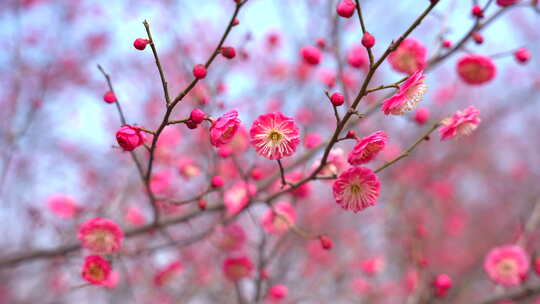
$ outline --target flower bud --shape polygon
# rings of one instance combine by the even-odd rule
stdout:
[[[190,115],[190,119],[193,123],[198,124],[199,124],[204,121],[204,120],[206,116],[205,112],[199,109],[193,109]]]
[[[338,5],[336,9],[338,15],[345,18],[349,18],[353,15],[356,8],[356,4],[351,0],[342,0]]]
[[[116,138],[119,145],[126,151],[132,151],[139,146],[143,144],[144,140],[143,136],[138,128],[127,125],[125,125],[118,130],[116,134]]]
[[[322,248],[326,250],[330,250],[333,246],[333,242],[332,241],[329,237],[322,235],[318,237],[319,238]]]
[[[368,32],[365,32],[362,38],[362,45],[367,48],[372,48],[375,44],[375,37]]]
[[[234,47],[222,47],[220,51],[220,52],[225,58],[230,59],[234,58],[236,56],[236,52]]]
[[[149,40],[142,38],[137,38],[134,42],[133,44],[136,49],[139,50],[144,50],[149,42],[150,42]]]
[[[197,64],[193,69],[193,74],[195,78],[199,79],[203,79],[205,78],[207,74],[207,70],[205,66],[201,64]]]
[[[109,91],[104,94],[103,99],[106,103],[113,103],[117,101],[115,94],[111,91]]]
[[[344,97],[341,93],[337,92],[331,95],[331,102],[335,107],[343,105],[344,101]]]

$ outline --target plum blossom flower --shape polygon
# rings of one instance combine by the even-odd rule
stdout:
[[[109,262],[105,259],[98,255],[92,255],[86,257],[83,265],[82,272],[82,278],[92,284],[97,285],[102,285],[106,283],[108,279],[111,272],[111,268]]]
[[[333,188],[333,194],[338,204],[345,210],[351,210],[356,213],[368,207],[376,204],[380,189],[380,183],[376,174],[370,169],[363,167],[353,167],[343,172],[334,183]]]
[[[470,106],[465,109],[461,111],[458,111],[450,117],[447,118],[441,121],[442,126],[439,131],[441,136],[441,140],[445,140],[450,139],[455,137],[458,138],[465,135],[469,135],[476,129],[478,125],[481,121],[478,117],[480,111],[473,106]]]
[[[474,85],[478,85],[486,83],[492,80],[496,75],[496,67],[491,58],[482,55],[474,54],[468,54],[458,60],[457,66],[457,70],[458,74],[463,81],[469,84]]]
[[[422,70],[417,70],[400,86],[398,92],[393,96],[384,101],[381,109],[383,110],[384,114],[401,115],[405,111],[412,111],[416,106],[416,104],[423,100],[425,93],[427,89],[427,85],[424,83],[425,77]]]
[[[353,166],[364,164],[370,161],[375,158],[380,151],[384,149],[388,138],[387,134],[383,131],[377,131],[357,141],[357,143],[349,154],[348,161]]]
[[[269,233],[282,233],[288,230],[290,226],[295,224],[296,218],[296,212],[293,206],[288,202],[277,202],[273,209],[268,209],[264,215],[262,219],[262,224],[265,230]]]
[[[403,40],[399,46],[389,55],[388,60],[393,69],[399,72],[408,74],[412,74],[418,70],[422,70],[426,67],[426,63],[427,51],[424,45],[423,45],[418,41],[412,38],[408,38]]]
[[[229,251],[235,251],[241,249],[245,243],[247,239],[246,234],[244,230],[241,225],[235,224],[231,224],[220,229],[220,235],[219,239],[217,243],[221,249]]]
[[[292,155],[296,150],[296,148],[300,142],[300,132],[293,119],[284,115],[279,112],[274,112],[259,116],[254,122],[250,130],[251,143],[255,148],[258,154],[272,160],[277,159]]]
[[[514,286],[521,283],[529,269],[529,257],[522,247],[515,245],[509,245],[505,246],[493,248],[486,257],[484,264],[484,269],[492,280],[500,284],[508,286]]]
[[[234,281],[238,281],[250,275],[253,269],[253,264],[251,260],[246,256],[242,256],[238,257],[230,257],[225,260],[223,264],[223,271],[225,275],[229,280]]]
[[[238,112],[235,110],[231,110],[216,120],[212,125],[210,129],[210,140],[212,145],[216,147],[229,143],[233,139],[235,134],[239,127],[241,122],[238,118]]]
[[[81,224],[78,235],[78,239],[82,242],[82,246],[97,253],[104,254],[108,254],[113,253],[119,250],[124,236],[122,230],[116,223],[111,220],[102,218],[92,218]]]

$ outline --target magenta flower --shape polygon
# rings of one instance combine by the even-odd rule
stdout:
[[[254,266],[250,259],[246,256],[241,256],[239,257],[231,257],[226,259],[223,264],[223,271],[225,275],[229,280],[234,281],[238,281],[244,278],[249,276],[253,270]]]
[[[458,74],[463,81],[469,84],[474,85],[478,85],[486,83],[492,80],[496,75],[496,67],[491,58],[486,56],[474,54],[470,54],[464,56],[460,58],[457,64],[457,70]]]
[[[292,155],[296,150],[297,145],[300,143],[300,132],[293,119],[284,115],[280,111],[259,116],[254,122],[250,130],[251,143],[255,148],[258,154],[272,160],[281,158]]]
[[[439,130],[441,136],[441,140],[445,140],[450,139],[455,137],[458,138],[465,135],[469,135],[476,129],[478,125],[481,121],[478,117],[480,111],[473,106],[470,106],[462,111],[458,111],[450,117],[446,118],[441,122],[443,126]]]
[[[334,183],[333,188],[333,193],[337,203],[345,210],[351,210],[356,213],[368,207],[376,204],[380,189],[380,183],[376,174],[370,169],[363,167],[353,167],[343,172]]]
[[[231,110],[222,116],[213,123],[210,129],[210,140],[212,145],[216,147],[220,147],[220,146],[231,142],[239,127],[241,122],[238,118],[238,112],[235,110]]]
[[[109,262],[105,259],[98,255],[92,255],[86,257],[83,266],[81,276],[87,281],[92,284],[97,285],[103,285],[108,279],[111,272],[111,268]]]
[[[521,283],[529,269],[529,258],[527,253],[520,246],[512,245],[493,248],[486,257],[484,264],[484,269],[492,280],[500,284],[508,286],[514,286]]]
[[[427,87],[424,83],[425,77],[422,70],[418,70],[411,75],[399,88],[398,92],[393,96],[385,100],[382,105],[383,114],[401,115],[405,111],[410,111],[415,109],[417,103],[423,100]]]
[[[368,162],[375,158],[380,151],[384,149],[388,138],[387,134],[383,131],[377,131],[357,141],[357,143],[349,154],[348,161],[353,166],[360,165]]]

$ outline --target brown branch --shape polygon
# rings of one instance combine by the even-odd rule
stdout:
[[[155,43],[151,34],[150,27],[149,23],[145,20],[144,19],[143,24],[146,30],[150,45],[160,77],[161,80],[164,93],[165,101],[167,105],[170,103],[170,100],[168,88],[168,84],[166,80],[160,60],[155,45]]]
[[[540,285],[536,285],[534,286],[524,287],[523,289],[516,291],[506,293],[478,303],[479,304],[495,304],[500,302],[504,300],[511,300],[513,301],[524,300],[530,297],[535,295],[540,294]]]

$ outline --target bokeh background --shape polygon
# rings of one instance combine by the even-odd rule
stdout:
[[[540,80],[540,15],[528,1],[524,1],[481,30],[485,40],[480,46],[472,41],[427,73],[428,94],[420,105],[429,109],[433,123],[471,104],[480,109],[482,122],[472,137],[443,142],[435,134],[410,156],[381,173],[382,193],[378,205],[357,214],[341,210],[331,195],[331,182],[311,182],[304,195],[283,197],[296,205],[299,227],[331,236],[336,246],[330,252],[322,251],[316,241],[304,239],[292,233],[265,237],[270,252],[274,245],[278,253],[268,267],[270,282],[289,286],[288,303],[406,303],[417,290],[429,288],[432,275],[447,273],[454,279],[455,287],[441,303],[474,303],[500,292],[482,270],[483,259],[490,248],[518,241],[540,195],[540,124],[538,119]],[[172,92],[180,92],[191,80],[192,65],[206,61],[219,40],[234,9],[233,0],[177,1],[113,1],[5,0],[0,3],[0,145],[1,257],[76,243],[77,226],[85,219],[96,216],[109,217],[127,229],[137,226],[126,216],[136,209],[147,222],[152,213],[130,156],[117,148],[114,133],[121,126],[115,107],[101,100],[108,87],[96,64],[101,64],[110,75],[129,123],[156,129],[165,111],[161,85],[150,49],[142,52],[133,48],[134,39],[147,36],[141,21],[148,20]],[[361,41],[358,18],[336,18],[336,0],[250,0],[241,10],[239,21],[224,44],[236,47],[238,55],[233,61],[218,57],[207,75],[174,112],[175,119],[184,118],[196,106],[215,117],[235,108],[247,129],[258,115],[277,109],[295,118],[302,127],[302,135],[317,133],[326,141],[334,130],[334,116],[323,92],[340,90],[355,97],[366,70],[349,67],[345,61],[347,52]],[[84,254],[78,252],[1,267],[0,303],[236,303],[234,286],[222,276],[221,262],[229,253],[215,246],[220,230],[189,246],[161,246],[168,241],[158,234],[147,234],[126,240],[126,251],[115,264],[120,280],[115,288],[81,286],[80,267]],[[257,157],[253,150],[223,160],[211,146],[204,129],[190,130],[182,125],[166,129],[155,173],[165,180],[166,195],[181,199],[198,194],[216,172],[227,177],[226,190],[241,180],[239,169],[261,168],[270,176],[277,171],[276,163]],[[362,0],[367,27],[378,40],[373,52],[379,56],[427,6],[427,1],[380,1]],[[441,37],[457,42],[475,22],[469,11],[474,1],[443,0],[411,36],[425,44],[430,58],[441,51]],[[389,145],[372,167],[394,158],[424,132],[428,125],[418,125],[411,115],[387,118],[378,110],[353,127],[360,136],[382,129],[390,135]],[[456,60],[465,53],[495,55],[497,78],[484,86],[471,86],[461,81],[455,71]],[[267,208],[254,204],[235,221],[244,229],[249,239],[242,250],[257,261],[257,249],[263,238],[258,220]],[[217,224],[218,216],[211,214],[166,229],[179,241]],[[59,218],[46,205],[52,194],[65,194],[76,200],[79,211],[72,219]],[[321,38],[326,41],[323,61],[316,69],[303,67],[298,49]],[[161,268],[179,259],[184,269],[166,286],[154,287],[153,278]],[[291,164],[308,152],[313,156],[293,169],[296,174],[306,174],[321,154],[319,149],[303,147],[285,165]],[[384,62],[371,86],[394,82],[402,77]],[[533,58],[525,65],[517,63],[511,52],[521,46],[529,49]],[[525,247],[532,256],[538,249],[537,228],[526,235]],[[367,97],[360,107],[363,112],[384,97],[384,92]],[[248,298],[254,291],[254,283],[249,279],[240,286]],[[188,212],[193,205],[166,211],[171,216]],[[221,201],[223,192],[208,195],[209,203]],[[493,3],[486,14],[490,15],[500,9]],[[352,145],[345,142],[339,146],[348,152]],[[369,271],[374,259],[381,268]],[[530,284],[540,281],[531,273]],[[335,78],[341,68],[344,76]]]

